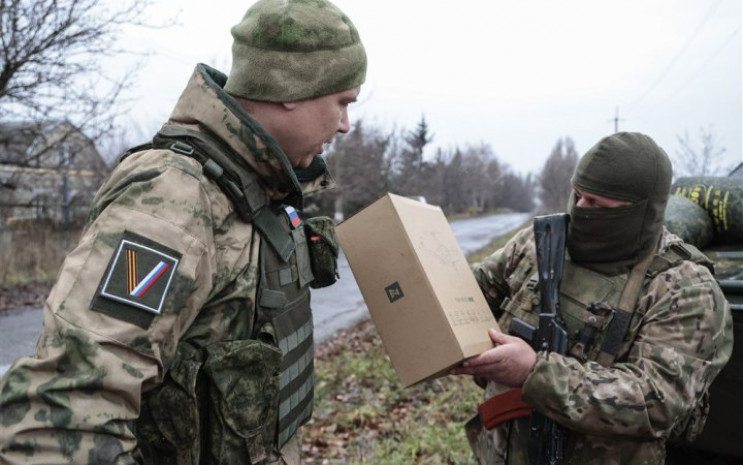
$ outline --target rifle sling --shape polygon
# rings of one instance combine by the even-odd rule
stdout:
[[[655,255],[656,254],[652,253],[635,265],[631,271],[628,281],[624,288],[620,299],[619,306],[615,311],[609,326],[599,355],[597,360],[602,366],[607,367],[613,363],[619,351],[630,324],[636,303],[643,285],[644,279],[647,271]]]

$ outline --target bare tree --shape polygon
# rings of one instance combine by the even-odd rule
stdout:
[[[500,189],[501,195],[497,200],[497,206],[521,212],[531,212],[535,209],[534,198],[534,191],[536,186],[531,174],[522,177],[507,170],[502,176],[502,188]]]
[[[98,150],[102,159],[110,166],[112,166],[118,163],[122,155],[130,149],[141,144],[147,143],[151,141],[154,134],[159,130],[159,126],[154,124],[145,124],[137,122],[133,122],[114,131],[101,140],[97,145]]]
[[[494,211],[504,206],[503,203],[503,198],[507,195],[504,191],[505,185],[505,177],[508,171],[508,166],[500,161],[495,157],[487,163],[485,170],[485,176],[488,182],[484,188],[482,194],[484,200],[483,211]]]
[[[676,136],[680,146],[674,158],[674,173],[675,177],[691,176],[712,176],[721,175],[730,171],[731,167],[724,165],[723,156],[727,150],[718,146],[713,133],[711,129],[699,128],[699,138],[694,142],[686,130],[683,136]]]
[[[431,139],[423,119],[414,132],[392,130],[387,131],[358,120],[348,134],[339,135],[329,151],[326,160],[339,188],[311,199],[312,203],[304,208],[326,215],[340,213],[345,217],[365,207],[389,191],[402,195],[423,195],[429,203],[441,206],[447,214],[455,214],[467,211],[487,211],[505,208],[521,211],[532,211],[534,206],[533,194],[535,185],[530,175],[525,178],[510,173],[508,167],[500,162],[490,146],[484,143],[469,145],[464,148],[438,149],[432,160],[413,163],[412,149],[418,147],[418,155]]]
[[[351,131],[347,134],[337,137],[327,157],[327,161],[339,188],[328,195],[324,202],[332,202],[337,213],[342,213],[344,217],[354,213],[381,197],[388,189],[389,168],[390,163],[388,152],[393,137],[372,126],[366,126],[360,118],[355,122]],[[319,205],[320,209],[328,214],[329,205]]]
[[[492,149],[488,144],[481,143],[467,146],[463,149],[456,147],[447,151],[439,149],[433,163],[428,165],[434,168],[433,173],[427,177],[429,181],[425,193],[426,198],[432,203],[440,205],[448,215],[467,211],[472,212],[478,212],[496,208],[497,198],[496,192],[502,188],[502,175],[503,169]]]
[[[478,211],[484,210],[486,197],[489,190],[496,186],[499,182],[498,178],[491,178],[490,175],[499,173],[488,169],[492,162],[497,162],[496,157],[490,145],[483,143],[479,143],[481,144],[468,146],[464,153],[463,163],[467,174],[466,183],[469,190],[469,198],[468,207]]]
[[[115,115],[122,112],[115,104],[131,80],[134,71],[124,72],[123,76],[111,76],[106,72],[104,58],[123,52],[117,44],[123,25],[143,25],[140,19],[152,0],[128,0],[121,2],[102,0],[0,0],[0,124],[22,124],[27,131],[41,136],[50,122],[65,121],[72,129],[69,134],[82,132],[95,141],[112,130]],[[15,162],[21,164],[32,163],[18,153]],[[0,144],[9,145],[3,138],[9,131],[0,131]],[[33,157],[44,156],[43,150],[34,150]],[[66,137],[56,135],[58,141],[64,144]],[[53,145],[45,150],[54,150]]]
[[[564,139],[558,139],[539,176],[539,196],[543,209],[547,212],[554,212],[565,211],[571,187],[570,180],[579,158],[571,138]]]

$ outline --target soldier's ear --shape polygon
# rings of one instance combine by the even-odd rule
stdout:
[[[292,111],[297,107],[297,103],[295,102],[283,102],[281,105],[288,111]]]

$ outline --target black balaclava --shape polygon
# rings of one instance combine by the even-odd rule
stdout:
[[[629,205],[612,208],[588,208],[575,206],[577,201],[574,192],[570,197],[568,208],[570,219],[567,242],[568,253],[572,261],[588,268],[611,276],[625,272],[655,250],[662,232],[665,208],[668,200],[672,175],[672,165],[666,153],[648,136],[638,133],[622,132],[603,138],[581,158],[572,178],[572,186],[583,191],[631,203]]]

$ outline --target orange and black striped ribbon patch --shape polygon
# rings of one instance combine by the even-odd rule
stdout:
[[[126,249],[127,273],[127,292],[131,293],[137,285],[137,251],[130,249]]]

